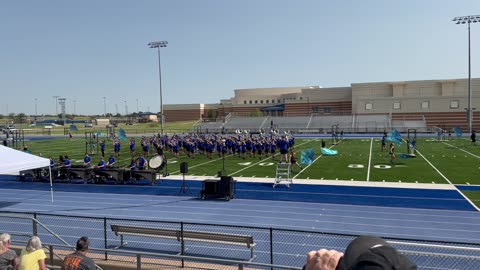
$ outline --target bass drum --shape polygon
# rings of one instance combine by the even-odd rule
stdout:
[[[165,162],[163,157],[159,155],[156,155],[151,158],[149,162],[149,167],[153,169],[161,169],[163,166]]]

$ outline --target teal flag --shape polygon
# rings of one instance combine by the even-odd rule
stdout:
[[[118,134],[118,136],[121,141],[125,141],[127,140],[127,136],[125,131],[123,129],[119,129]]]
[[[392,142],[398,145],[401,145],[402,143],[402,138],[400,134],[397,130],[392,130],[391,132],[387,134],[387,140],[388,142]]]
[[[311,164],[313,161],[315,157],[315,152],[313,148],[311,148],[309,149],[303,150],[301,153],[301,164]]]
[[[322,155],[329,156],[337,155],[338,153],[338,151],[337,150],[333,150],[326,148],[321,148]]]

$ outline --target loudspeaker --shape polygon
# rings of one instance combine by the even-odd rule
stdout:
[[[221,176],[221,182],[225,182],[230,183],[232,180],[233,182],[233,177],[231,176]]]
[[[230,196],[232,193],[233,195],[233,177],[229,176],[221,176],[221,179],[219,185],[219,192],[227,196]]]
[[[188,173],[188,164],[187,162],[184,162],[180,163],[180,171],[183,175],[184,174]]]

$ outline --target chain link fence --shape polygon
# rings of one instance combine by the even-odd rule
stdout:
[[[72,251],[78,238],[82,236],[88,236],[93,250],[89,256],[107,263],[123,265],[129,269],[137,269],[139,263],[143,269],[167,269],[181,267],[195,269],[238,269],[238,264],[228,262],[239,261],[287,266],[297,269],[302,267],[306,259],[306,253],[323,248],[343,251],[357,235],[337,234],[320,232],[241,226],[143,220],[60,215],[44,213],[24,213],[0,212],[0,233],[5,232],[12,234],[13,240],[26,242],[30,235],[37,234],[45,245],[54,245],[57,253],[67,254]],[[419,269],[480,269],[480,244],[448,242],[423,241],[412,239],[401,239],[385,238],[389,243],[417,264]],[[223,262],[220,268],[217,263],[201,261],[194,258],[215,258]],[[245,266],[245,269],[271,269],[271,267],[256,266]],[[177,255],[187,256],[182,258],[174,257]],[[165,254],[159,257],[154,254]]]

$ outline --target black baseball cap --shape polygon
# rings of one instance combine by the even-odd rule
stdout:
[[[344,256],[336,269],[349,270],[416,270],[417,269],[416,265],[390,245],[382,238],[374,236],[360,236],[352,241],[344,252]]]

